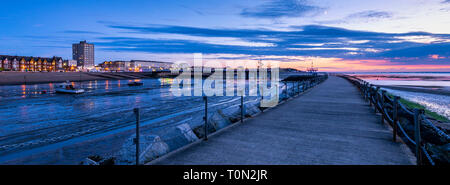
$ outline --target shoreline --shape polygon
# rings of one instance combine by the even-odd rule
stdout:
[[[102,80],[112,80],[143,79],[148,78],[163,77],[167,75],[163,73],[141,72],[0,72],[0,86],[19,85],[31,85],[35,84],[56,83],[61,83],[66,81],[77,82],[85,81]]]
[[[449,96],[450,96],[450,92],[449,90],[439,89],[427,89],[415,86],[405,86],[387,85],[377,85],[383,88],[391,89],[396,90],[406,91],[411,92],[425,93],[438,95]]]

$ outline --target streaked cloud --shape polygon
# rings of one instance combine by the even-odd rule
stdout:
[[[417,35],[415,36],[403,36],[395,37],[395,38],[400,40],[398,41],[403,41],[419,43],[428,44],[435,43],[439,43],[450,42],[450,40],[447,36],[447,38],[438,37],[430,35]]]
[[[366,11],[358,12],[356,13],[348,15],[347,18],[352,19],[360,18],[371,19],[375,18],[376,19],[384,19],[393,17],[392,13],[385,11],[381,11],[370,10]]]
[[[290,56],[335,57],[347,59],[389,59],[407,62],[412,62],[404,58],[430,59],[429,55],[450,56],[450,45],[446,44],[450,39],[450,34],[434,34],[423,32],[397,33],[387,33],[352,30],[335,27],[313,25],[299,26],[291,26],[285,31],[262,29],[207,28],[183,26],[159,25],[138,26],[107,23],[107,27],[127,32],[129,37],[98,37],[98,45],[108,50],[125,51],[134,51],[154,53],[190,53],[199,52],[207,54],[241,54],[255,56],[277,55]]]
[[[393,18],[393,13],[385,11],[369,10],[365,11],[363,11],[350,14],[345,17],[341,19],[337,19],[321,21],[317,21],[317,23],[322,24],[341,24],[359,22],[368,22],[379,21],[385,19],[389,19]]]
[[[63,33],[74,34],[102,34],[104,33],[92,31],[75,30],[65,30],[67,31],[63,31]]]
[[[311,4],[305,0],[272,0],[261,5],[253,8],[246,8],[242,10],[241,15],[247,17],[264,18],[268,18],[273,19],[271,18],[292,17],[299,17],[313,14],[323,9],[323,8],[316,6]]]

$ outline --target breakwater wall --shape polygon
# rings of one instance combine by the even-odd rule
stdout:
[[[236,97],[226,102],[215,103],[208,106],[206,112],[205,108],[198,110],[199,114],[192,114],[189,119],[179,122],[155,128],[155,132],[151,134],[140,134],[139,138],[139,164],[144,164],[149,162],[189,144],[204,139],[209,135],[229,126],[243,121],[243,119],[252,117],[268,109],[260,106],[262,97],[248,98]],[[280,101],[287,101],[292,98],[297,96],[311,88],[321,83],[327,79],[328,75],[320,75],[306,78],[302,77],[292,77],[281,80],[279,88],[279,97]],[[136,135],[133,135],[124,142],[120,151],[116,153],[113,159],[109,158],[102,159],[97,156],[87,158],[84,164],[109,164],[113,160],[113,164],[126,165],[136,164],[136,146],[135,142]],[[218,106],[220,104],[226,104],[226,107]]]

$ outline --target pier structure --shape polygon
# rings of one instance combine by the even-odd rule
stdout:
[[[380,124],[380,115],[375,114],[369,103],[367,103],[361,95],[359,90],[348,81],[341,77],[330,76],[328,80],[319,85],[304,92],[299,96],[283,103],[257,116],[235,124],[208,136],[208,140],[195,142],[147,164],[170,165],[198,165],[205,164],[212,165],[233,164],[250,165],[254,164],[261,165],[387,165],[409,165],[416,164],[416,158],[403,142],[392,142],[392,130],[387,124]]]

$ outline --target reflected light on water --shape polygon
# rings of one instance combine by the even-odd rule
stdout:
[[[53,83],[49,83],[49,91],[52,91],[50,92],[54,91],[54,87]]]
[[[105,82],[105,90],[108,90],[109,88],[109,81],[107,79]]]
[[[21,95],[22,98],[26,98],[26,85],[21,85],[22,93],[22,97]]]
[[[164,86],[173,84],[174,79],[172,78],[161,78],[159,79],[161,86]]]
[[[141,97],[140,96],[136,96],[135,98],[135,102],[137,105],[140,104],[141,100]]]

